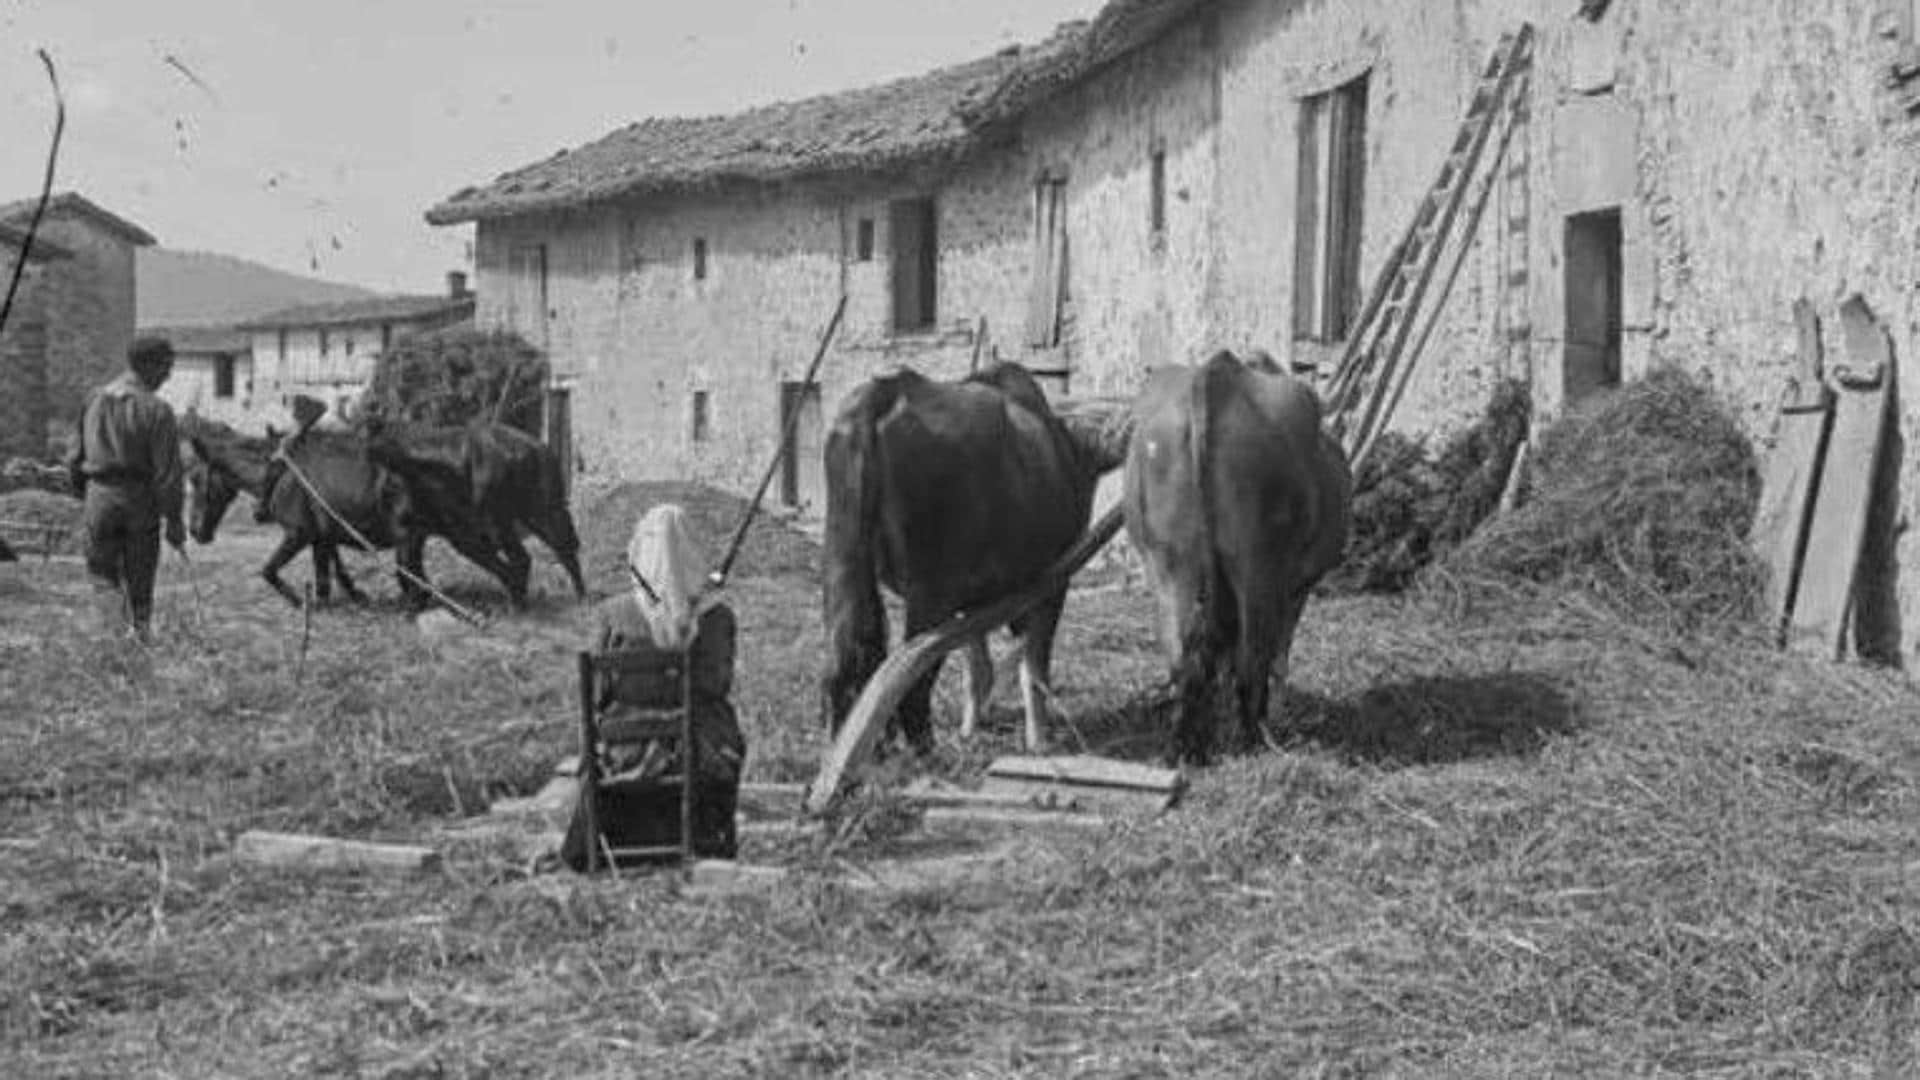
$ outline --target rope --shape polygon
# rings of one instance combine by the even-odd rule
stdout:
[[[38,49],[37,53],[45,68],[53,90],[56,106],[55,121],[45,167],[42,187],[13,268],[4,300],[0,302],[0,329],[4,329],[12,310],[37,231],[50,200],[60,145],[65,125],[65,105],[52,59],[45,49]]]
[[[352,538],[364,548],[371,551],[378,548],[330,505],[295,462],[280,447],[272,456],[285,464],[289,472],[301,485],[318,506]],[[484,621],[480,616],[455,601],[429,582],[396,562],[396,572],[409,581],[425,590],[441,603],[452,613],[470,625],[477,627],[484,626]]]

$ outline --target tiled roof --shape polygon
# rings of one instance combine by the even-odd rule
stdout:
[[[49,200],[46,213],[66,212],[89,218],[109,232],[115,234],[135,246],[151,246],[157,242],[152,235],[125,219],[106,210],[74,191],[54,193]],[[24,227],[31,219],[38,200],[36,196],[0,205],[0,222]]]
[[[154,336],[163,338],[171,344],[177,354],[242,353],[251,349],[251,337],[236,326],[197,326],[143,327],[138,330],[138,336]]]
[[[506,173],[487,184],[463,189],[426,212],[428,222],[443,225],[565,208],[616,197],[657,194],[737,182],[759,183],[935,162],[967,153],[992,129],[1154,37],[1211,0],[1111,0],[1093,21],[1064,24],[1045,43],[1009,48],[985,58],[882,84],[715,117],[645,119],[580,147]]]
[[[475,299],[470,295],[456,298],[441,294],[429,295],[398,295],[291,307],[245,321],[237,327],[243,330],[261,330],[391,322],[427,321],[443,317],[455,318],[472,313]]]

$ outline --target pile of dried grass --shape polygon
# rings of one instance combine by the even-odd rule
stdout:
[[[38,551],[44,549],[55,554],[75,554],[80,549],[82,504],[78,499],[33,488],[27,488],[0,494],[0,522],[11,541],[20,549]]]
[[[1514,379],[1497,385],[1481,419],[1446,442],[1437,456],[1428,455],[1426,441],[1391,433],[1382,437],[1355,477],[1351,531],[1343,563],[1323,581],[1322,590],[1334,594],[1402,591],[1410,585],[1418,572],[1469,536],[1497,507],[1516,456],[1528,430],[1531,408],[1527,385]]]
[[[473,419],[495,419],[537,436],[542,430],[542,391],[550,374],[546,359],[536,348],[514,333],[458,327],[405,337],[380,354],[362,404],[368,415],[443,425],[463,424]]]
[[[596,500],[584,515],[581,528],[584,565],[589,575],[603,588],[629,588],[623,555],[635,524],[652,506],[670,502],[682,506],[691,536],[717,565],[750,505],[745,499],[696,482],[632,482],[615,488]],[[817,577],[819,564],[819,547],[812,539],[776,518],[763,506],[748,530],[740,554],[730,572],[730,577]]]
[[[1706,386],[1677,370],[1665,369],[1607,395],[1542,431],[1522,482],[1520,508],[1489,523],[1435,567],[1434,585],[1460,594],[1503,594],[1527,583],[1584,590],[1643,625],[1683,633],[1746,622],[1756,613],[1763,570],[1745,545],[1760,491],[1754,449],[1736,421]]]

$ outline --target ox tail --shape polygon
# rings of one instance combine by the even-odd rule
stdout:
[[[836,732],[872,673],[884,659],[887,636],[886,616],[879,594],[881,507],[883,496],[877,426],[899,397],[894,379],[873,379],[852,392],[827,435],[824,457],[828,487],[824,543],[823,614],[832,657],[825,681],[826,706],[830,730]]]
[[[1211,756],[1214,723],[1224,682],[1219,677],[1225,643],[1221,623],[1232,611],[1215,536],[1218,523],[1214,477],[1213,415],[1225,383],[1240,366],[1230,353],[1221,350],[1200,365],[1191,382],[1189,446],[1197,512],[1196,612],[1182,649],[1186,667],[1183,690],[1185,723],[1177,734],[1181,755],[1202,763]]]

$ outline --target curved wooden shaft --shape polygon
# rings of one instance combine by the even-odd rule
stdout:
[[[987,606],[949,620],[945,624],[915,636],[889,655],[867,682],[824,757],[820,771],[808,790],[804,804],[807,813],[822,814],[833,805],[849,773],[869,756],[885,724],[913,684],[956,647],[1020,616],[1042,599],[1060,588],[1121,530],[1124,506],[1116,504],[1028,588]]]

